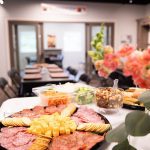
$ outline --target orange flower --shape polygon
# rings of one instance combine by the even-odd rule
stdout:
[[[103,60],[97,60],[94,65],[95,65],[96,70],[98,70],[102,67],[103,63]]]
[[[120,57],[124,57],[128,56],[132,53],[134,52],[132,51],[136,50],[132,47],[128,45],[126,45],[120,49],[117,53],[118,56]]]
[[[106,67],[113,71],[117,69],[120,65],[120,63],[119,59],[116,54],[108,54],[104,56],[104,63],[103,63],[105,67]]]
[[[98,75],[102,77],[107,78],[112,71],[107,68],[104,66],[102,66],[98,71]]]
[[[113,49],[111,46],[108,45],[104,47],[104,54],[112,54],[114,50]]]

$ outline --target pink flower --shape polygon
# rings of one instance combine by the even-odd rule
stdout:
[[[104,56],[104,63],[103,63],[105,67],[106,67],[113,71],[117,69],[120,65],[120,63],[119,59],[116,54],[108,54]]]
[[[132,51],[136,50],[132,47],[128,45],[126,45],[120,49],[117,53],[118,56],[120,57],[124,57],[128,56],[132,53],[134,52]]]
[[[146,61],[150,61],[150,48],[148,49],[143,51],[143,60]]]
[[[102,67],[98,70],[98,75],[102,77],[107,78],[112,71],[107,68],[104,66]]]

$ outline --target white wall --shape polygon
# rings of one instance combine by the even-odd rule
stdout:
[[[9,68],[9,64],[10,64],[9,60],[8,45],[7,29],[7,25],[6,21],[7,15],[6,11],[0,4],[0,77],[6,77],[7,79],[7,71]]]
[[[87,7],[87,11],[85,14],[81,15],[73,15],[67,14],[69,15],[59,14],[55,14],[44,12],[42,10],[41,5],[41,1],[39,0],[34,1],[28,0],[14,0],[10,1],[5,1],[4,7],[7,9],[8,17],[5,17],[6,19],[5,21],[4,17],[2,8],[0,11],[0,15],[2,16],[3,20],[1,24],[0,31],[2,31],[2,35],[5,35],[6,37],[0,41],[0,46],[7,51],[2,52],[7,58],[3,57],[2,56],[2,60],[0,60],[2,65],[6,65],[6,68],[1,72],[5,72],[8,68],[7,64],[9,63],[8,60],[8,46],[6,42],[8,39],[6,28],[8,27],[4,24],[4,19],[6,24],[6,20],[11,19],[12,20],[35,20],[48,21],[52,21],[81,22],[98,22],[102,21],[113,22],[115,23],[115,49],[118,49],[121,43],[121,41],[125,39],[127,35],[131,35],[133,40],[131,44],[136,45],[137,28],[136,27],[136,19],[142,18],[145,17],[146,13],[150,11],[145,12],[145,10],[146,6],[133,5],[111,4],[86,3],[72,2],[61,2],[62,4],[69,3],[71,6],[72,4],[79,5],[84,5]],[[56,3],[55,1],[52,3]]]

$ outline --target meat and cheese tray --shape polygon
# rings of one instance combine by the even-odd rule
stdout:
[[[92,109],[88,108],[84,106],[77,107],[73,102],[68,104],[63,104],[47,106],[36,106],[31,109],[25,109],[19,112],[15,113],[9,117],[6,118],[1,121],[0,138],[0,149],[5,150],[5,149],[10,150],[65,150],[94,149],[94,150],[99,148],[101,144],[105,137],[106,131],[110,130],[111,126],[108,120],[102,115],[97,113]]]

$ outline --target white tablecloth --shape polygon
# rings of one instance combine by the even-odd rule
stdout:
[[[24,98],[17,98],[9,99],[3,103],[0,109],[0,120],[4,119],[3,118],[12,114],[26,108],[31,108],[37,105],[41,105],[40,103],[40,99],[37,97],[28,97]],[[123,122],[124,122],[126,114],[127,114],[132,111],[130,110],[124,109],[120,109],[118,112],[110,114],[110,113],[108,114],[104,113],[102,109],[98,108],[95,104],[90,104],[86,106],[89,107],[102,114],[108,119],[114,129],[116,127]],[[150,142],[150,134],[144,137],[130,137],[130,144],[131,144],[139,150],[150,150],[150,144],[147,142]],[[102,145],[101,150],[111,150],[112,148],[115,144],[114,143],[108,144],[110,143],[106,143]]]

